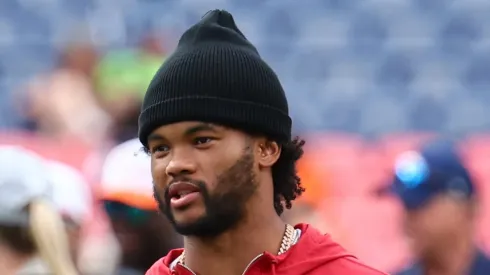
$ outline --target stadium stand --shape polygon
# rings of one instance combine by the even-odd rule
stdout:
[[[50,68],[55,61],[56,50],[70,29],[84,23],[89,24],[93,40],[105,50],[131,45],[146,30],[172,29],[177,33],[197,20],[206,10],[218,7],[230,10],[236,17],[245,34],[257,45],[263,56],[278,71],[292,103],[291,109],[299,128],[312,130],[339,130],[371,135],[396,131],[417,130],[459,135],[490,128],[490,116],[485,104],[490,98],[486,90],[490,85],[487,75],[489,64],[490,21],[487,15],[490,10],[488,1],[448,0],[429,1],[411,0],[357,0],[299,1],[287,0],[253,1],[219,0],[208,1],[186,0],[131,0],[117,1],[77,0],[73,1],[8,0],[0,2],[0,79],[2,110],[6,112],[12,94],[28,76]],[[14,116],[1,116],[0,125],[4,127],[14,127],[18,121]]]

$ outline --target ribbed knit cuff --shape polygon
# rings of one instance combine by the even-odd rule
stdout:
[[[236,101],[220,98],[196,96],[190,96],[168,100],[151,106],[143,110],[139,118],[140,125],[139,132],[139,138],[143,145],[147,145],[147,139],[150,133],[160,126],[178,122],[189,121],[200,121],[228,125],[236,125],[237,128],[260,133],[275,139],[280,142],[285,142],[291,139],[291,120],[289,116],[279,110],[269,106],[261,105],[251,102]]]

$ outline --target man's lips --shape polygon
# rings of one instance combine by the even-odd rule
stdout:
[[[200,188],[192,183],[188,182],[180,181],[182,182],[177,182],[170,185],[168,191],[168,196],[170,207],[176,210],[181,210],[187,207],[197,200],[200,196]]]
[[[191,193],[200,192],[200,188],[192,183],[181,181],[182,182],[177,182],[173,183],[169,186],[168,193],[169,198],[172,199],[177,199]]]

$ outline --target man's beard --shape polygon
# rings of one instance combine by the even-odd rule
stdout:
[[[206,238],[213,238],[233,228],[244,218],[246,209],[246,203],[255,192],[257,188],[256,180],[253,171],[254,157],[251,148],[247,147],[242,158],[237,161],[233,166],[224,172],[218,177],[216,186],[211,195],[204,182],[189,179],[184,177],[180,180],[192,183],[198,187],[203,199],[205,208],[205,212],[203,216],[192,222],[186,223],[178,223],[175,219],[170,206],[169,188],[166,188],[162,198],[154,188],[154,196],[159,206],[160,211],[165,215],[178,233],[185,236],[194,236]]]

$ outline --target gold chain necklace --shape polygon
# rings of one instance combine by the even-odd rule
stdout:
[[[292,246],[295,239],[295,231],[294,227],[289,224],[286,224],[286,227],[285,232],[282,239],[280,247],[276,255],[280,255],[285,253]],[[178,262],[179,264],[184,265],[185,263],[185,251],[183,251]]]

